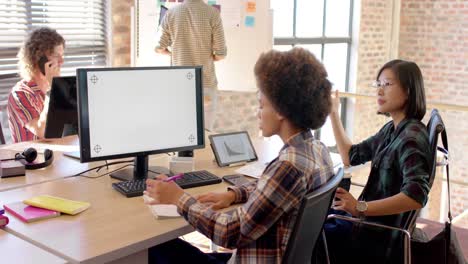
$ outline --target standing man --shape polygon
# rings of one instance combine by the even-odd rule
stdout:
[[[31,32],[18,53],[20,74],[23,79],[14,86],[9,95],[7,109],[11,133],[13,142],[29,141],[43,138],[45,129],[46,120],[48,109],[48,100],[46,100],[46,94],[50,89],[53,77],[60,76],[60,72],[61,66],[64,62],[64,55],[65,41],[63,37],[53,29],[42,27]]]
[[[208,114],[207,119],[208,128],[211,128],[213,122],[217,101],[217,97],[216,92],[218,83],[216,78],[214,62],[222,59],[226,56],[227,52],[222,21],[218,10],[208,5],[201,0],[185,0],[183,4],[173,8],[168,11],[165,16],[162,23],[162,33],[158,45],[155,50],[159,53],[171,56],[172,65],[177,66],[191,66],[202,65],[204,94],[209,96],[211,100],[211,109],[206,109]]]

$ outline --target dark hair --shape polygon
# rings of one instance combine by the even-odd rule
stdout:
[[[282,115],[299,128],[304,129],[318,129],[324,124],[329,113],[331,105],[331,84],[327,77],[327,73],[324,67],[315,57],[312,53],[302,48],[296,47],[289,51],[282,52],[273,50],[262,54],[257,61],[254,70],[259,88],[264,95],[269,99],[276,111]]]
[[[22,78],[30,78],[38,68],[38,64],[41,57],[51,54],[56,46],[61,45],[65,46],[65,41],[63,37],[55,30],[47,27],[41,27],[31,32],[28,36],[20,50],[17,56],[19,59],[19,67]]]
[[[416,63],[409,61],[400,60],[396,59],[388,62],[379,70],[377,75],[376,80],[378,80],[382,72],[386,69],[390,69],[395,75],[400,85],[404,90],[408,96],[408,99],[405,106],[405,112],[406,118],[413,118],[421,121],[425,114],[426,110],[426,100],[424,88],[424,84],[422,74],[419,68]]]

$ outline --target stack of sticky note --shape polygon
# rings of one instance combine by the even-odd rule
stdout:
[[[27,223],[44,219],[55,217],[60,215],[60,212],[55,211],[36,207],[25,204],[22,202],[14,202],[16,203],[5,204],[4,207],[6,211],[10,214],[14,216],[22,221]]]
[[[26,204],[37,207],[56,211],[61,212],[67,214],[74,215],[79,213],[89,208],[91,203],[86,202],[70,200],[58,197],[47,195],[39,195],[41,196],[36,196],[23,201]]]

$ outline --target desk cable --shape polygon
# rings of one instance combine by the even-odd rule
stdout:
[[[106,160],[106,164],[95,167],[78,173],[71,176],[69,177],[76,177],[78,176],[88,178],[99,178],[101,177],[109,174],[122,169],[129,166],[133,166],[133,164],[127,164],[121,167],[114,170],[101,175],[95,176],[91,176],[81,175],[83,174],[90,171],[97,170],[96,172],[98,172],[101,168],[106,167],[108,168],[109,165],[112,165],[126,163],[132,163],[134,162],[133,158],[132,160],[119,161],[107,163],[107,161]]]

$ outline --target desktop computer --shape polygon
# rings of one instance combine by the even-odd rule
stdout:
[[[194,150],[205,147],[204,135],[202,78],[201,67],[145,67],[123,68],[90,68],[77,70],[78,98],[79,129],[81,162],[86,162],[131,157],[135,157],[133,169],[121,170],[110,175],[112,177],[126,181],[133,180],[139,181],[140,189],[145,179],[160,173],[168,173],[167,168],[153,167],[148,167],[148,155],[162,153]]]

